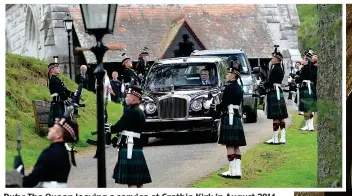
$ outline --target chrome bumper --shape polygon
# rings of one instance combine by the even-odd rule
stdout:
[[[191,117],[187,118],[182,118],[166,119],[146,119],[147,124],[149,122],[167,122],[184,121],[200,121],[207,120],[211,121],[212,119],[212,117]],[[219,121],[219,119],[214,120],[217,121]]]

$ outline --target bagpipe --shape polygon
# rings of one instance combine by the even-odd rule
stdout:
[[[72,107],[73,109],[73,113],[71,115],[72,120],[75,122],[77,122],[77,119],[81,116],[78,113],[78,109],[80,108],[84,108],[85,106],[85,104],[84,103],[80,103],[81,100],[84,101],[81,96],[82,96],[83,88],[83,84],[79,84],[77,89],[73,96],[71,97],[71,101],[68,107]]]
[[[150,48],[147,47],[144,47],[142,51],[139,55],[138,60],[138,62],[136,66],[136,70],[141,84],[144,83],[144,82],[149,71],[151,66],[148,62],[149,53],[146,51]]]

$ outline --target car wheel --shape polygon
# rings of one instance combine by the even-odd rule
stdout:
[[[253,111],[247,112],[246,117],[246,123],[253,123],[257,122],[257,100],[256,100],[254,105],[254,109]]]

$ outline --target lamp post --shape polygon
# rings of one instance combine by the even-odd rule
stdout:
[[[69,60],[69,67],[70,79],[72,79],[72,75],[71,60],[71,45],[70,32],[72,31],[73,21],[70,16],[69,13],[67,13],[63,21],[65,26],[65,29],[68,35],[68,44]]]
[[[89,49],[96,55],[97,66],[94,72],[97,80],[97,91],[96,95],[97,99],[97,129],[98,133],[97,142],[97,156],[98,162],[97,166],[98,176],[98,188],[105,188],[106,186],[105,144],[104,116],[104,110],[103,87],[103,80],[105,73],[103,63],[102,63],[105,52],[110,49],[115,49],[120,50],[120,48],[116,48],[108,47],[103,44],[102,39],[105,34],[112,34],[114,29],[117,6],[116,4],[80,4],[80,7],[86,33],[96,36],[97,45]],[[83,51],[88,49],[79,49]]]

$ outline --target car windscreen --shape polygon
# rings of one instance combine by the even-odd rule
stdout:
[[[150,90],[170,90],[171,86],[175,88],[198,88],[201,86],[216,86],[218,83],[218,79],[217,68],[215,63],[184,63],[180,64],[155,64],[149,73],[146,80],[145,87]]]
[[[240,70],[241,74],[249,74],[249,69],[246,60],[245,55],[243,53],[240,53],[236,54],[198,54],[194,54],[191,56],[208,56],[225,57],[231,57],[238,60],[240,66]]]

